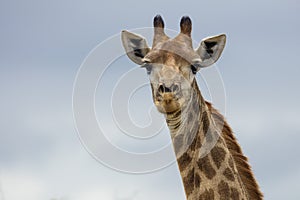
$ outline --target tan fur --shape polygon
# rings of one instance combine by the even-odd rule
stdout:
[[[233,134],[232,130],[222,115],[215,109],[213,107],[210,102],[206,102],[207,105],[216,123],[223,125],[222,137],[224,138],[228,148],[233,157],[242,181],[246,188],[248,192],[250,199],[260,200],[263,199],[263,195],[259,188],[259,187],[255,179],[248,161],[247,157],[243,155],[241,148]]]
[[[226,42],[226,38],[225,34],[207,38],[203,40],[197,50],[193,50],[191,35],[192,24],[189,17],[182,17],[180,24],[181,31],[175,38],[171,39],[164,34],[164,23],[160,15],[154,17],[154,36],[152,49],[148,48],[144,39],[137,35],[123,31],[122,36],[123,45],[130,59],[146,68],[150,78],[153,100],[158,110],[165,115],[170,132],[178,165],[186,194],[187,200],[212,199],[227,199],[262,200],[263,196],[254,177],[247,159],[243,154],[241,148],[238,143],[224,117],[209,103],[204,100],[199,89],[194,75],[200,69],[211,65],[217,61],[221,54]]]

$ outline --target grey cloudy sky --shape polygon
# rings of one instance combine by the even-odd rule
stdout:
[[[91,50],[101,42],[125,29],[132,29],[151,26],[153,17],[159,13],[164,17],[167,29],[178,30],[181,15],[190,15],[193,21],[193,39],[199,41],[205,37],[225,32],[228,38],[226,47],[217,65],[223,79],[226,92],[226,116],[252,166],[266,199],[300,199],[299,185],[300,175],[300,154],[298,142],[300,138],[300,121],[299,66],[300,4],[297,0],[277,1],[156,1],[113,1],[72,1],[2,0],[0,4],[0,88],[1,92],[0,163],[0,200],[29,199],[33,200],[48,199],[92,200],[97,199],[113,200],[137,199],[141,200],[160,199],[184,200],[184,195],[178,171],[174,164],[158,172],[140,175],[126,174],[114,171],[100,164],[85,149],[77,136],[72,111],[72,96],[73,84],[80,65]],[[141,113],[146,114],[140,101],[145,101],[147,106],[151,106],[150,91],[146,85],[137,96],[136,101],[129,105],[136,120],[142,119]],[[114,63],[107,74],[106,81],[114,80],[135,65],[124,56]],[[147,146],[142,143],[132,143],[111,137],[116,143],[130,150],[145,151],[162,144],[158,142]],[[167,141],[168,137],[162,135],[162,141]],[[98,92],[96,96],[99,100],[102,96]],[[98,113],[104,114],[98,106]],[[141,71],[141,75],[146,77],[145,72]],[[204,92],[205,98],[210,97]],[[146,118],[142,122],[150,120]]]

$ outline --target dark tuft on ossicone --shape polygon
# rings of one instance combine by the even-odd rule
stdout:
[[[183,16],[181,19],[180,23],[181,33],[186,34],[190,36],[191,35],[192,25],[191,19],[187,16]]]
[[[153,26],[156,27],[160,28],[164,28],[164,22],[161,16],[160,15],[156,15],[154,18],[153,22]]]

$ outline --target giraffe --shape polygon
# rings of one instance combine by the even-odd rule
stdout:
[[[141,36],[135,34],[124,30],[121,35],[123,45],[128,57],[134,62],[146,70],[149,76],[152,93],[153,101],[159,111],[164,115],[170,131],[172,142],[184,188],[187,200],[228,199],[239,200],[237,199],[259,200],[264,198],[255,179],[248,161],[247,157],[243,155],[242,151],[230,127],[222,115],[209,102],[205,101],[201,94],[195,78],[196,73],[201,69],[212,65],[218,60],[224,48],[226,41],[226,35],[222,34],[206,38],[202,40],[198,48],[194,50],[191,37],[192,24],[191,19],[187,16],[182,17],[180,23],[180,32],[176,37],[172,38],[168,37],[164,31],[164,22],[161,16],[157,15],[153,19],[154,33],[152,48],[148,47],[146,40]]]

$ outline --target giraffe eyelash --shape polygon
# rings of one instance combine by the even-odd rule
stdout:
[[[194,75],[196,74],[198,70],[196,66],[194,65],[189,66],[191,67],[191,70]]]
[[[198,72],[201,67],[200,64],[196,63],[195,64],[191,64],[190,66],[191,70],[194,75]]]

